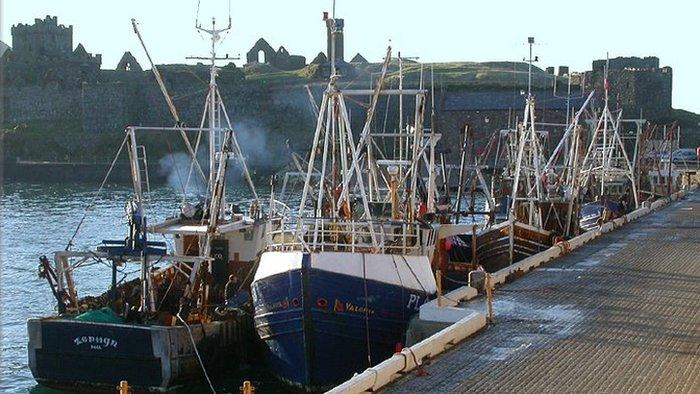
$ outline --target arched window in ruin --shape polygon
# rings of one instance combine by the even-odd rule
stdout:
[[[258,63],[266,63],[265,53],[263,50],[259,50],[258,53]]]

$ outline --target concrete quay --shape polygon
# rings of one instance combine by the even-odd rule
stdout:
[[[700,391],[700,193],[696,190],[682,199],[670,203],[667,207],[636,220],[534,270],[526,275],[495,290],[494,312],[495,322],[427,363],[422,369],[427,373],[410,372],[384,389],[385,393],[422,392],[653,392],[691,393]],[[484,312],[484,298],[471,302],[469,307]]]

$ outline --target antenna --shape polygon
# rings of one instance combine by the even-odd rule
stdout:
[[[198,0],[197,5],[196,17],[195,24],[195,28],[198,28],[199,26],[199,22],[198,22],[200,7],[201,0]]]
[[[434,116],[435,112],[435,98],[434,79],[434,65],[435,64],[431,63],[431,111]],[[431,128],[433,127],[431,124]]]
[[[198,31],[199,30],[201,29],[201,25],[199,23],[199,19],[201,0],[198,0],[197,5],[196,17],[195,22],[195,27]],[[228,25],[228,29],[230,29],[232,24],[231,1],[229,0],[228,3],[228,19],[229,23]]]

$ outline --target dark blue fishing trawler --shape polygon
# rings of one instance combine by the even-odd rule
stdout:
[[[124,240],[104,240],[96,249],[84,251],[73,250],[71,241],[66,249],[53,253],[53,263],[46,257],[41,258],[40,273],[49,283],[58,304],[58,315],[28,320],[27,324],[29,337],[28,350],[29,366],[36,381],[48,386],[78,390],[113,389],[123,379],[136,390],[164,391],[204,377],[209,380],[208,373],[237,365],[254,339],[250,314],[250,297],[245,290],[250,284],[256,260],[267,244],[266,234],[272,214],[264,212],[253,187],[254,198],[246,211],[241,204],[226,203],[226,177],[229,161],[237,159],[250,186],[252,182],[216,83],[217,70],[214,49],[223,32],[230,28],[230,18],[228,29],[198,29],[212,36],[211,75],[202,123],[197,127],[184,127],[154,65],[153,70],[175,121],[176,127],[127,127],[123,143],[119,150],[128,152],[134,191],[127,205],[128,233]],[[195,204],[184,202],[176,215],[154,225],[150,223],[150,208],[154,202],[151,197],[145,148],[137,143],[139,134],[159,132],[167,138],[180,135],[191,160],[190,174],[206,186],[205,199]],[[111,286],[107,292],[97,297],[78,297],[73,272],[91,261],[111,266]],[[196,159],[201,136],[208,140],[209,164],[208,176]],[[117,281],[127,267],[140,267],[140,277],[126,282]],[[196,137],[196,145],[189,141],[193,133]],[[134,31],[141,37],[134,21]]]
[[[423,118],[426,90],[388,90],[383,87],[391,54],[390,47],[375,89],[369,90],[345,90],[336,83],[339,78],[334,68],[320,107],[298,215],[270,233],[270,245],[262,256],[252,284],[255,326],[259,336],[267,344],[271,369],[280,378],[293,386],[309,391],[326,389],[387,358],[405,342],[405,332],[410,318],[418,312],[420,305],[436,295],[436,283],[430,266],[438,231],[432,223],[436,203],[434,172],[429,171],[426,183],[419,173],[435,166],[434,147],[440,135],[423,130]],[[396,133],[382,133],[372,130],[372,119],[379,96],[400,94],[415,98],[415,116],[412,124],[399,126]],[[370,96],[370,105],[364,127],[357,142],[351,129],[345,98],[354,95]],[[383,137],[402,142],[402,150],[378,152]],[[328,19],[329,29],[335,33],[335,20]]]

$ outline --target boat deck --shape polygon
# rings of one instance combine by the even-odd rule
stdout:
[[[700,191],[695,190],[685,200],[673,202],[663,209],[608,234],[496,290],[494,307],[495,323],[438,357],[425,367],[428,375],[418,377],[414,371],[387,387],[384,392],[621,392],[663,392],[688,393],[700,391]],[[474,308],[484,308],[482,300]]]

